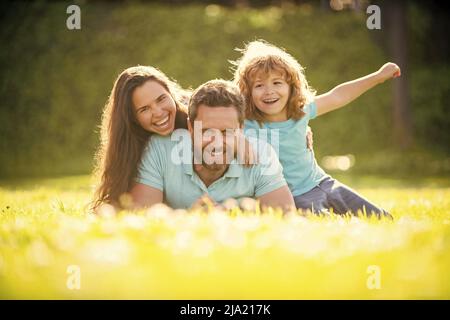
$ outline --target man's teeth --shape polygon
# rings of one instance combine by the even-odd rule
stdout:
[[[155,123],[156,126],[161,126],[166,125],[169,119],[169,116],[167,116],[167,117],[158,122]]]
[[[214,156],[221,155],[223,152],[223,150],[219,150],[221,151],[213,151],[210,153]]]

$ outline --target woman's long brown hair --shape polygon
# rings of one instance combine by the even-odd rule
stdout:
[[[132,94],[135,89],[150,80],[156,81],[164,87],[174,99],[176,106],[175,128],[187,128],[187,111],[186,102],[189,98],[188,92],[181,89],[177,84],[156,68],[145,66],[135,66],[124,70],[117,78],[103,111],[100,135],[100,145],[95,158],[96,163],[94,173],[98,183],[95,191],[91,209],[95,211],[103,203],[111,204],[117,207],[122,207],[120,197],[129,191],[137,174],[137,169],[147,142],[152,133],[143,129],[137,122],[132,101]]]

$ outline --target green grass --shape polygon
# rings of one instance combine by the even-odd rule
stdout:
[[[388,209],[395,218],[394,222],[352,218],[322,218],[293,215],[282,218],[279,212],[273,211],[258,215],[250,212],[210,213],[171,211],[161,206],[148,212],[132,213],[121,213],[113,217],[88,215],[84,209],[91,192],[89,176],[37,180],[0,181],[0,299],[33,298],[127,298],[172,299],[381,299],[450,298],[450,187],[446,178],[400,180],[392,178],[369,177],[353,178],[345,176],[339,177],[373,201]],[[66,283],[72,279],[66,268],[71,265],[80,266],[81,284],[80,290],[70,290]],[[370,290],[367,285],[373,278],[368,272],[369,266],[376,266],[380,272],[380,288]]]

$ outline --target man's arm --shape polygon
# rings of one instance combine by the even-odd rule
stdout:
[[[262,207],[279,207],[284,210],[288,210],[295,207],[294,199],[287,185],[285,185],[273,191],[267,193],[263,195],[258,198]]]
[[[201,208],[210,209],[216,207],[222,207],[221,204],[217,203],[208,193],[205,193],[197,199],[191,206],[191,209],[197,209]]]
[[[400,76],[401,72],[399,67],[393,63],[385,63],[378,71],[352,81],[341,84],[324,94],[317,96],[315,100],[317,107],[317,116],[321,115],[344,106],[351,102],[370,89],[379,84],[382,83],[388,79]]]
[[[149,207],[155,204],[163,202],[163,192],[156,188],[140,183],[135,183],[130,192],[133,202],[132,209],[139,209]]]

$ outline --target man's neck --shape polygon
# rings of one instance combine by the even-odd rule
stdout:
[[[229,167],[229,165],[225,166],[222,170],[210,170],[204,166],[200,164],[194,164],[193,168],[196,173],[203,182],[204,183],[206,187],[208,187],[213,183],[222,177]]]

